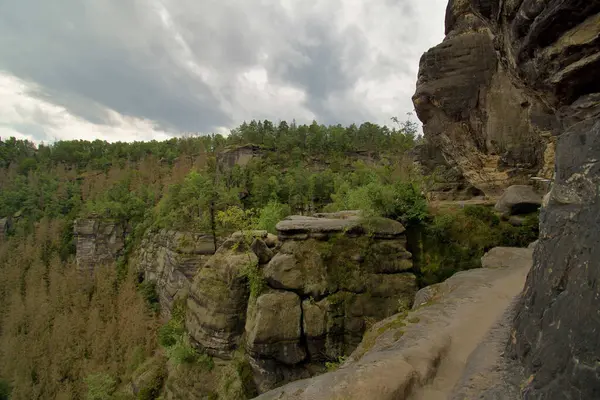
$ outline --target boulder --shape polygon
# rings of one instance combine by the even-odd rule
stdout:
[[[499,247],[495,247],[486,253],[481,259],[482,267],[485,268],[499,268],[513,266],[525,266],[532,265],[533,249],[529,248]]]
[[[280,238],[287,239],[285,238],[302,240],[312,237],[312,238],[325,239],[333,235],[341,233],[352,235],[357,235],[370,234],[378,238],[392,238],[401,236],[406,229],[398,222],[390,219],[382,218],[322,218],[299,216],[290,216],[276,225]]]
[[[267,245],[269,248],[273,248],[280,244],[277,236],[270,233],[268,233],[266,238],[264,240]]]
[[[260,359],[273,359],[284,364],[291,365],[299,363],[306,358],[306,351],[301,343],[302,333],[302,313],[300,297],[295,293],[284,291],[270,291],[259,296],[256,301],[251,303],[248,309],[245,329],[246,333],[246,346],[252,357]]]
[[[269,262],[273,257],[273,252],[262,239],[256,238],[251,244],[251,248],[254,253],[258,258],[259,264],[265,264]]]
[[[241,337],[244,331],[246,312],[249,296],[249,289],[243,271],[250,265],[258,265],[258,258],[243,241],[228,239],[209,260],[196,276],[189,292],[185,322],[186,328],[194,345],[211,355],[228,359],[239,345]]]
[[[499,212],[505,215],[515,215],[528,214],[534,212],[540,208],[542,204],[542,196],[535,192],[532,186],[522,185],[514,185],[506,189],[506,190],[495,206],[495,209]]]

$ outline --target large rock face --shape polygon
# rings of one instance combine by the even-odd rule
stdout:
[[[485,333],[487,324],[492,324],[504,310],[498,303],[508,304],[511,297],[518,293],[520,286],[515,284],[523,281],[531,263],[531,249],[502,249],[502,251],[514,250],[514,257],[519,262],[506,268],[491,261],[490,267],[459,272],[444,282],[434,286],[427,296],[417,295],[423,303],[410,312],[397,314],[374,325],[366,333],[360,345],[337,370],[313,378],[291,383],[261,395],[258,400],[328,400],[337,399],[352,400],[375,399],[381,400],[445,398],[442,392],[424,393],[420,390],[435,379],[439,370],[445,368],[444,359],[448,356],[451,369],[460,371],[460,363],[448,355],[477,343],[477,336]],[[318,311],[309,311],[317,321],[323,321]],[[467,325],[457,332],[458,321]],[[450,379],[446,374],[442,373],[442,379]],[[464,399],[480,398],[474,396],[459,398]],[[472,324],[475,317],[478,323]]]
[[[599,240],[597,232],[600,221],[600,203],[598,198],[600,142],[600,2],[584,0],[528,0],[510,1],[488,0],[451,0],[447,12],[446,25],[447,37],[443,43],[425,54],[422,59],[418,86],[414,101],[428,140],[440,148],[448,162],[459,167],[468,180],[487,192],[496,192],[498,178],[509,184],[518,183],[531,172],[551,179],[550,161],[555,157],[555,181],[541,214],[541,236],[535,250],[534,265],[527,281],[514,325],[510,349],[524,364],[528,378],[524,391],[532,398],[556,399],[575,398],[598,398],[600,394],[600,369],[598,361],[600,322],[598,315],[598,300],[600,296]]]
[[[281,246],[278,252],[261,271],[269,290],[251,303],[247,315],[246,330],[247,346],[259,390],[264,391],[286,382],[309,376],[322,371],[324,362],[337,360],[342,356],[350,354],[358,345],[368,324],[392,315],[402,308],[409,308],[417,288],[410,252],[406,250],[405,229],[400,223],[385,219],[362,219],[355,211],[329,214],[318,214],[319,217],[291,216],[277,225]]]
[[[465,1],[451,0],[448,6],[446,20],[446,38],[444,42],[425,53],[421,59],[417,89],[413,99],[417,113],[424,125],[425,137],[429,145],[439,151],[449,165],[461,174],[453,179],[464,187],[463,180],[489,195],[499,195],[507,185],[527,183],[530,174],[551,178],[555,143],[553,135],[557,128],[557,122],[553,111],[534,91],[522,84],[521,80],[514,76],[511,61],[501,48],[504,37],[503,27],[497,25],[497,20],[507,18],[508,11],[498,12],[498,1]]]
[[[76,260],[79,268],[82,270],[92,271],[96,265],[105,264],[115,262],[124,249],[126,230],[122,224],[106,220],[93,218],[77,219],[74,224],[74,234],[76,241]]]
[[[155,283],[161,307],[161,313],[169,318],[174,300],[179,297],[184,298],[187,294],[192,280],[198,271],[215,251],[214,236],[202,234],[186,232],[169,231],[164,229],[157,232],[147,232],[143,239],[141,244],[133,259],[134,266],[143,276],[144,280]]]
[[[242,240],[230,239],[224,243],[210,259],[195,277],[187,301],[187,311],[185,321],[186,328],[195,345],[213,356],[228,359],[239,346],[245,323],[246,311],[248,305],[249,291],[246,278],[243,272],[249,266],[258,264],[258,258]]]
[[[400,223],[385,219],[362,219],[353,211],[311,217],[293,216],[277,224],[279,239],[260,231],[233,234],[196,274],[187,299],[186,327],[194,346],[216,357],[229,360],[242,348],[252,368],[255,383],[259,391],[265,391],[287,382],[308,377],[325,370],[325,361],[336,361],[342,356],[350,354],[358,345],[368,325],[409,307],[417,289],[416,278],[412,271],[411,255],[406,249],[405,229]]]

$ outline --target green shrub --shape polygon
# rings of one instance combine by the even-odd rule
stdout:
[[[427,285],[443,281],[458,271],[481,267],[480,259],[487,251],[494,247],[501,246],[525,247],[539,236],[537,213],[527,216],[522,226],[516,227],[500,219],[491,208],[480,206],[468,206],[460,210],[434,216],[425,225],[423,235],[423,254],[420,267],[421,271],[421,285]]]
[[[250,263],[241,270],[241,275],[247,278],[248,282],[248,286],[250,290],[250,295],[251,299],[256,299],[265,290],[266,286],[266,282],[263,276],[262,272],[259,267],[256,263]]]
[[[110,375],[105,373],[98,373],[87,376],[84,380],[87,386],[87,391],[86,400],[111,400],[112,396],[116,389],[117,383],[116,379]]]
[[[160,308],[159,300],[159,296],[156,289],[156,283],[151,281],[144,281],[138,285],[138,290],[149,306],[153,311],[158,312]]]
[[[338,210],[352,210],[357,209],[362,210],[365,216],[379,216],[393,219],[408,225],[416,225],[424,221],[428,214],[426,200],[416,184],[408,182],[397,182],[393,184],[383,184],[377,181],[374,181],[366,185],[353,188],[348,188],[348,186],[341,186],[337,192],[332,196],[334,203],[326,209],[333,211]]]
[[[263,208],[259,212],[259,216],[256,225],[257,229],[265,230],[271,233],[277,233],[275,227],[277,223],[287,216],[291,214],[291,211],[289,206],[285,204],[282,204],[276,201],[271,201]]]

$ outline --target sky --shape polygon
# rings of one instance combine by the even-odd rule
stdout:
[[[0,137],[14,136],[40,142],[74,139],[121,141],[161,139],[187,134],[226,133],[243,122],[254,119],[305,123],[344,124],[370,122],[390,125],[392,116],[404,119],[413,109],[411,97],[415,90],[419,59],[422,53],[442,41],[444,16],[447,0],[56,0],[0,0]]]

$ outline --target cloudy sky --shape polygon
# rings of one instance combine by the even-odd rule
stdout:
[[[314,119],[324,124],[374,122],[388,125],[392,116],[403,118],[413,109],[410,98],[414,91],[420,54],[443,39],[443,15],[448,0],[47,0],[0,0],[0,137],[15,136],[48,142],[59,139],[149,140],[190,133],[227,132],[245,120],[257,119],[310,121]]]

